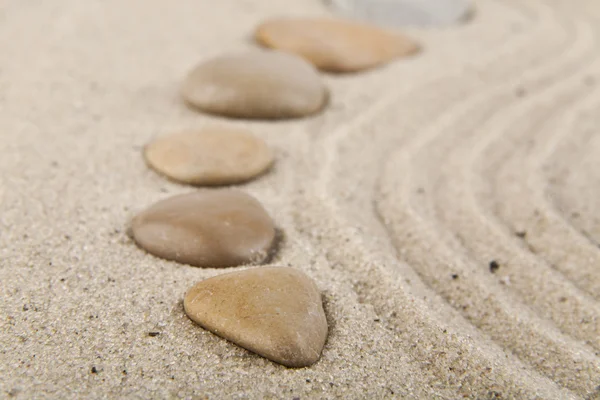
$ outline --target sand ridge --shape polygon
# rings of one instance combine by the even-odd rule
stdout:
[[[555,0],[477,2],[477,15],[468,26],[409,31],[426,49],[420,56],[352,77],[324,75],[333,95],[328,112],[298,122],[231,122],[250,129],[276,149],[277,163],[264,177],[241,187],[263,202],[285,236],[272,265],[295,266],[311,276],[323,291],[330,332],[321,360],[309,369],[290,370],[263,359],[196,327],[184,314],[181,299],[191,283],[223,272],[179,265],[144,254],[124,233],[125,222],[148,204],[190,189],[164,180],[145,167],[140,150],[151,138],[176,129],[191,128],[221,119],[194,113],[183,106],[178,97],[178,79],[200,58],[251,45],[242,41],[261,20],[279,15],[328,15],[320,1],[299,2],[296,9],[261,0],[209,3],[189,1],[167,8],[154,1],[80,3],[73,0],[57,3],[30,2],[8,7],[0,33],[0,46],[7,61],[0,69],[0,128],[0,281],[0,396],[78,398],[120,397],[379,398],[596,398],[600,382],[599,229],[597,160],[599,156],[598,123],[598,23],[600,6],[592,0],[569,4]],[[493,274],[488,267],[493,259],[501,266]],[[156,26],[170,26],[168,34]]]

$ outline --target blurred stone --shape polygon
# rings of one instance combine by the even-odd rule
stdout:
[[[185,183],[196,185],[223,185],[243,182],[251,179],[261,174],[273,164],[273,154],[265,142],[245,130],[221,127],[212,127],[193,131],[180,132],[156,139],[145,147],[144,154],[146,161],[153,169],[174,180]]]
[[[230,117],[274,119],[301,117],[313,114],[321,110],[327,102],[328,93],[316,69],[310,64],[301,58],[291,54],[269,50],[255,50],[249,52],[222,56],[203,63],[194,68],[186,78],[182,88],[182,95],[189,104],[203,111]]]
[[[296,54],[304,58],[321,70],[333,72],[354,72],[378,66],[388,62],[395,58],[412,54],[418,51],[419,47],[415,41],[402,35],[396,34],[371,26],[343,20],[307,18],[281,18],[264,22],[256,29],[255,36],[257,41],[266,46]]]
[[[373,23],[381,26],[390,27],[419,26],[445,26],[463,22],[471,16],[473,12],[472,0],[323,0],[342,15]]]

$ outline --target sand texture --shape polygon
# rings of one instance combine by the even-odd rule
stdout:
[[[265,0],[182,1],[136,0],[2,1],[0,20],[0,398],[294,398],[418,398],[422,399],[491,398],[596,399],[600,397],[600,5],[597,0],[481,0],[470,24],[448,28],[407,30],[423,47],[422,53],[361,74],[323,76],[332,94],[325,112],[308,118],[273,122],[233,120],[200,114],[185,106],[179,94],[181,81],[194,64],[226,52],[252,49],[252,32],[261,21],[278,16],[332,15],[319,0],[280,2]],[[288,369],[235,346],[194,324],[183,312],[182,297],[195,282],[224,272],[181,265],[146,254],[126,235],[127,222],[147,205],[192,189],[165,179],[145,166],[141,149],[155,137],[221,122],[250,129],[275,149],[275,167],[259,179],[240,187],[260,200],[283,233],[278,252],[268,265],[294,266],[313,278],[322,291],[330,330],[321,360],[308,369]],[[492,273],[489,266],[493,259],[499,267]]]

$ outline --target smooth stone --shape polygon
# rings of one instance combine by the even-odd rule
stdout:
[[[367,25],[343,20],[316,18],[281,18],[263,22],[256,30],[255,37],[258,42],[266,46],[296,54],[304,58],[321,70],[333,72],[354,72],[375,67],[388,62],[395,58],[412,54],[419,50],[418,44],[410,38]]]
[[[391,27],[414,26],[446,26],[462,22],[469,18],[473,11],[472,0],[324,0],[333,8],[345,16],[367,21],[382,26]]]
[[[273,156],[272,152],[265,142],[245,130],[220,127],[212,127],[199,130],[182,132],[156,139],[145,147],[144,152],[145,159],[148,165],[160,173],[176,181],[196,185],[222,185],[240,183],[256,177],[266,171],[273,164]]]
[[[261,267],[221,275],[199,282],[188,291],[184,299],[184,307],[188,317],[206,329],[240,346],[271,360],[289,367],[303,367],[311,365],[319,359],[327,336],[328,329],[320,292],[311,278],[296,269],[284,267]]]
[[[268,256],[275,239],[275,229],[273,221],[259,202],[253,197],[238,190],[228,189],[201,191],[179,195],[160,201],[133,218],[131,228],[132,236],[139,246],[152,254],[165,259],[200,267],[227,267],[248,264],[255,264],[264,261]]]
[[[321,110],[327,101],[328,93],[316,69],[310,64],[301,58],[288,53],[269,50],[256,50],[248,52],[222,56],[200,64],[189,73],[182,87],[182,95],[189,104],[203,111],[230,117],[247,118],[278,119],[308,116]]]

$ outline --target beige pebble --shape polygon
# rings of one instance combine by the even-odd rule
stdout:
[[[191,105],[203,111],[230,117],[247,118],[276,119],[301,117],[316,113],[322,109],[327,101],[328,93],[316,69],[300,57],[282,52],[267,50],[256,50],[248,52],[221,56],[200,64],[189,73],[182,87],[183,98]]]
[[[265,142],[245,130],[221,127],[212,127],[199,130],[182,132],[156,139],[145,147],[144,154],[147,164],[160,173],[176,181],[196,185],[222,185],[240,183],[251,179],[261,174],[269,168],[273,162],[273,154]]]
[[[188,291],[184,300],[185,311],[192,320],[208,330],[266,358],[289,367],[302,367],[311,365],[319,359],[327,336],[328,327],[322,304],[321,295],[315,283],[306,274],[292,268],[260,267],[221,275],[199,282]]]
[[[260,263],[268,257],[275,238],[275,229],[273,221],[259,202],[254,198],[238,190],[221,189],[194,192],[165,199],[153,205],[133,218],[131,229],[133,237],[138,245],[150,253],[162,258],[199,267],[225,267]]]
[[[355,72],[375,67],[388,62],[395,58],[416,53],[419,49],[418,44],[408,37],[386,31],[376,27],[349,21],[334,19],[310,18],[280,18],[264,22],[256,30],[255,37],[258,42],[266,46],[296,54],[306,59],[322,70],[333,72]]]

